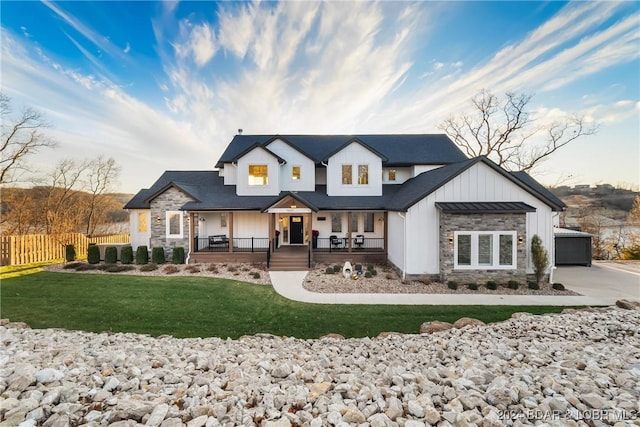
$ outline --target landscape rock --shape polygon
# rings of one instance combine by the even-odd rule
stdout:
[[[625,299],[621,299],[616,301],[616,306],[624,309],[631,310],[640,310],[640,302],[636,301],[630,301]]]
[[[453,327],[459,329],[468,326],[484,326],[485,324],[486,323],[478,319],[466,317],[463,317],[454,322]]]
[[[534,421],[541,426],[586,425],[578,419],[580,414],[613,409],[635,415],[640,408],[640,311],[609,307],[551,315],[523,315],[482,327],[449,328],[436,334],[387,334],[373,338],[304,340],[260,334],[236,340],[215,338],[181,339],[122,333],[92,333],[54,329],[43,330],[0,326],[0,388],[0,426],[66,426],[73,425],[121,427],[144,425],[164,427],[208,427],[246,425],[267,426],[358,426],[383,427],[531,425],[521,418],[505,418],[503,414],[563,414],[560,420],[542,417]],[[595,419],[591,425],[613,425]]]
[[[420,333],[423,334],[432,334],[432,333],[445,331],[453,328],[453,324],[448,322],[436,321],[424,322],[420,327]]]

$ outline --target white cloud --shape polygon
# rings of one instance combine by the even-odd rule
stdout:
[[[124,53],[129,53],[131,49],[130,43],[128,42],[127,41],[125,48],[123,50]]]
[[[198,66],[203,66],[213,57],[216,51],[215,41],[215,37],[211,29],[208,24],[205,24],[194,27],[191,33],[190,46],[195,61]]]

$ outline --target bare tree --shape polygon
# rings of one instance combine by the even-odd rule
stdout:
[[[33,154],[43,147],[54,147],[57,143],[40,131],[44,128],[49,126],[44,120],[43,116],[36,110],[29,108],[24,109],[19,117],[12,117],[11,99],[3,93],[0,93],[0,109],[2,136],[0,151],[0,185],[18,181],[19,171],[26,171],[25,159],[29,154]]]
[[[101,155],[97,158],[89,163],[89,170],[84,189],[89,195],[89,199],[87,202],[86,225],[85,233],[89,235],[95,234],[96,227],[100,221],[104,221],[106,214],[106,208],[108,204],[104,196],[119,175],[120,169],[113,158],[109,158],[105,160]]]
[[[528,171],[559,149],[580,137],[596,133],[598,125],[587,122],[583,116],[574,115],[546,125],[537,125],[526,110],[527,106],[532,99],[532,95],[526,94],[506,93],[505,98],[500,99],[490,92],[483,89],[470,100],[473,106],[473,113],[465,113],[447,118],[439,127],[448,135],[471,157],[487,156],[501,166],[509,170]]]

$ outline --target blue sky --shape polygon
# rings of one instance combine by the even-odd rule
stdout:
[[[115,158],[122,168],[119,189],[130,193],[151,185],[164,170],[211,168],[239,127],[246,133],[439,133],[438,125],[447,117],[469,109],[469,99],[482,88],[501,95],[508,91],[534,93],[528,110],[540,125],[574,112],[600,124],[599,134],[573,142],[535,170],[532,175],[545,184],[607,183],[639,186],[640,177],[640,3],[636,2],[268,2],[64,2],[2,1],[1,6],[1,89],[12,98],[14,107],[31,106],[43,112],[53,127],[47,131],[60,142],[55,151],[44,152],[33,159],[34,168],[45,170],[64,158],[91,158],[101,154]]]

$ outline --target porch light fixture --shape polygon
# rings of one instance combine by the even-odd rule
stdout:
[[[453,237],[449,237],[449,244],[452,245],[453,245],[454,241],[454,238]]]
[[[298,207],[294,204],[292,204],[291,207],[291,209],[295,209]]]
[[[519,236],[518,241],[519,245],[520,244],[524,243],[524,239],[523,236]]]
[[[199,220],[199,221],[204,222],[205,222],[205,218],[204,217],[200,217]]]
[[[161,218],[160,216],[156,216],[156,222],[157,224],[161,223]]]

